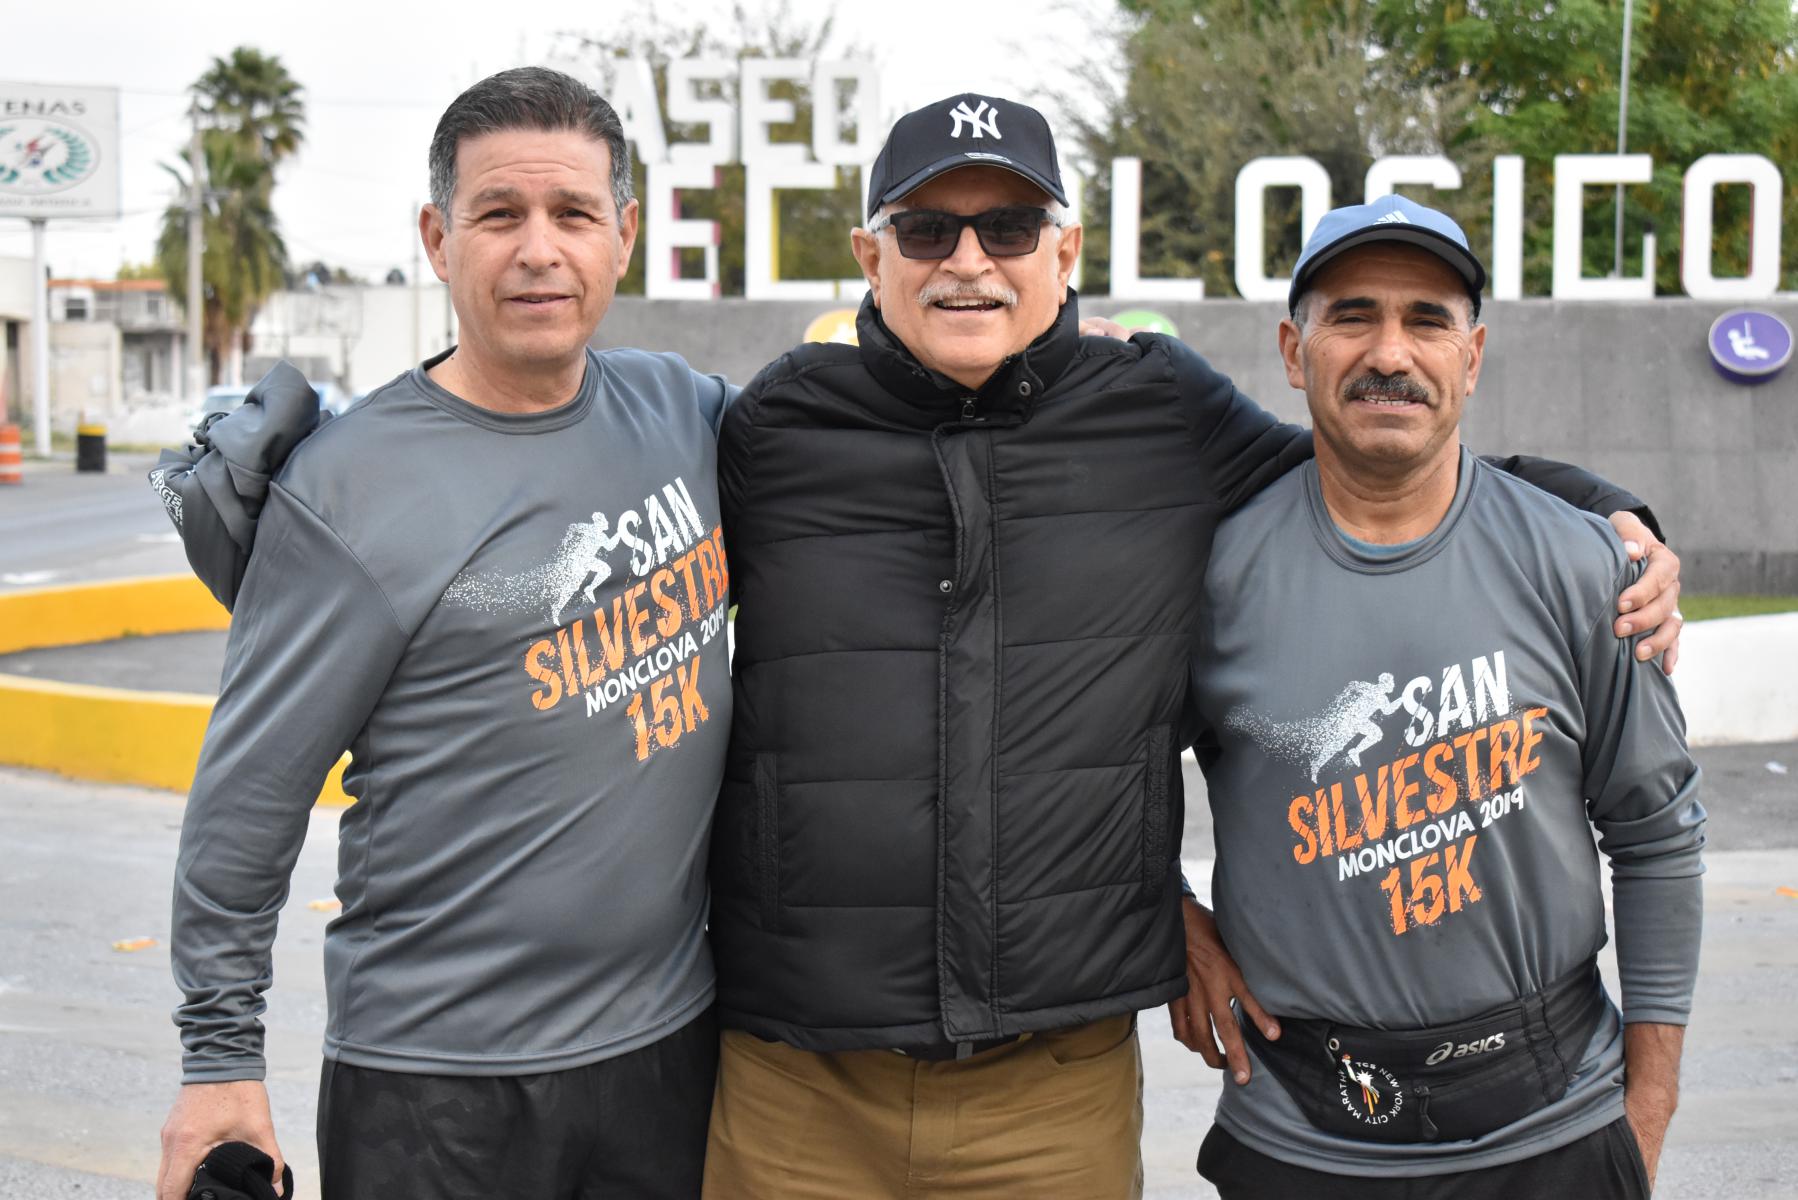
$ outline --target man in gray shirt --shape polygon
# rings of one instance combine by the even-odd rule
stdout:
[[[1484,272],[1452,220],[1399,197],[1326,216],[1302,256],[1280,339],[1290,381],[1307,392],[1317,457],[1273,484],[1221,525],[1206,579],[1193,688],[1216,828],[1215,927],[1234,962],[1211,942],[1208,915],[1189,899],[1189,942],[1200,950],[1186,1020],[1203,1021],[1206,995],[1239,994],[1253,1063],[1242,1086],[1227,1087],[1198,1164],[1225,1197],[1385,1196],[1399,1177],[1414,1196],[1646,1196],[1676,1097],[1678,1056],[1697,969],[1704,815],[1678,705],[1667,677],[1610,634],[1613,596],[1637,573],[1602,523],[1483,463],[1460,444],[1458,418],[1479,377],[1486,330],[1476,322]],[[1605,995],[1594,965],[1606,931],[1598,851],[1611,862],[1622,1012]],[[1234,1022],[1220,1002],[1209,1013],[1223,1031]]]
[[[396,379],[304,441],[267,489],[233,618],[222,685],[183,823],[172,938],[185,1083],[164,1131],[159,1200],[185,1197],[198,1160],[219,1141],[247,1140],[279,1159],[265,1091],[261,1021],[276,921],[321,780],[346,745],[353,750],[340,835],[340,914],[326,934],[328,1016],[318,1135],[323,1191],[331,1197],[697,1195],[716,1057],[713,968],[704,934],[706,845],[731,716],[724,624],[728,591],[715,482],[715,428],[729,389],[673,356],[586,348],[630,256],[638,217],[620,119],[602,99],[566,75],[525,68],[479,82],[445,110],[431,147],[432,195],[420,232],[460,317],[461,345]],[[163,477],[176,495],[193,477]]]

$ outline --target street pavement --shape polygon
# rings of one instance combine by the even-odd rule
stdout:
[[[170,793],[75,782],[30,772],[0,769],[0,1144],[0,1197],[144,1198],[158,1159],[158,1130],[178,1084],[178,1042],[168,1015],[177,998],[168,971],[168,908],[183,800]],[[1798,768],[1798,744],[1702,750],[1712,814],[1703,974],[1686,1052],[1682,1101],[1662,1164],[1660,1196],[1749,1200],[1798,1197],[1798,899],[1777,889],[1798,889],[1798,774],[1778,774],[1768,763]],[[281,922],[268,1018],[271,1097],[284,1150],[294,1165],[302,1196],[317,1195],[312,1136],[324,1009],[321,945],[329,914],[311,906],[331,897],[335,868],[336,814],[316,810]],[[1193,1173],[1193,1160],[1219,1091],[1218,1076],[1171,1038],[1164,1011],[1141,1018],[1146,1075],[1144,1149],[1148,1200],[1182,1200],[1214,1194]],[[1188,872],[1202,891],[1209,878],[1210,833],[1196,771],[1189,762]],[[113,948],[147,936],[156,944],[132,952]]]
[[[74,472],[72,454],[25,462],[21,485],[0,485],[0,590],[187,570],[186,561],[172,526],[145,480],[156,456],[135,452],[110,454],[106,474]]]

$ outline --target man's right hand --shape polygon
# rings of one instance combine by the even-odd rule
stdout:
[[[1247,1083],[1251,1072],[1250,1061],[1231,1002],[1234,998],[1269,1041],[1280,1037],[1279,1025],[1252,996],[1238,967],[1224,945],[1210,911],[1191,897],[1182,897],[1189,992],[1168,1004],[1174,1037],[1201,1056],[1208,1065],[1221,1069],[1228,1067],[1238,1085]]]
[[[184,1084],[161,1132],[162,1153],[156,1192],[156,1200],[186,1200],[196,1169],[214,1146],[238,1140],[256,1146],[274,1159],[272,1182],[279,1193],[285,1163],[277,1144],[265,1085],[260,1080]]]

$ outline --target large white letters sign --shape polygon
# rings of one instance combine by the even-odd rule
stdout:
[[[1130,157],[1119,157],[1112,164],[1111,252],[1111,294],[1113,298],[1146,301],[1179,301],[1204,299],[1204,283],[1200,280],[1145,278],[1140,277],[1140,226],[1141,160]]]
[[[1238,291],[1246,300],[1285,301],[1291,286],[1291,277],[1269,277],[1266,273],[1265,221],[1265,191],[1275,187],[1298,187],[1301,192],[1301,239],[1307,239],[1331,206],[1331,184],[1326,170],[1312,158],[1300,156],[1281,156],[1252,159],[1237,175],[1235,193],[1236,220],[1235,275]]]
[[[1782,179],[1776,166],[1764,156],[1712,154],[1699,158],[1688,170],[1684,178],[1681,283],[1688,295],[1699,299],[1734,302],[1765,298],[1777,290],[1780,272]],[[1747,184],[1752,190],[1751,241],[1748,274],[1741,278],[1717,278],[1713,273],[1713,208],[1715,188],[1727,184]]]
[[[717,221],[683,218],[680,213],[679,190],[716,189],[718,182],[718,168],[701,162],[665,162],[648,164],[644,211],[645,264],[645,294],[652,299],[713,299],[720,294],[718,250],[720,227]],[[699,248],[704,252],[704,277],[693,279],[680,277],[678,266],[680,249]]]
[[[1554,229],[1552,294],[1556,299],[1583,300],[1620,300],[1651,299],[1654,293],[1655,235],[1642,235],[1642,276],[1630,278],[1596,278],[1583,276],[1584,194],[1588,185],[1646,183],[1651,179],[1653,164],[1649,154],[1621,155],[1558,155],[1554,161]]]
[[[859,167],[865,202],[867,171],[895,117],[881,106],[879,72],[872,63],[843,60],[693,58],[668,63],[665,116],[647,60],[617,59],[571,64],[611,100],[648,175],[643,213],[647,292],[657,298],[692,298],[718,294],[718,225],[680,216],[679,195],[718,187],[716,168],[738,162],[746,165],[745,293],[752,298],[854,298],[864,281],[783,279],[777,242],[779,191],[836,187],[838,167]],[[1684,177],[1680,275],[1685,292],[1699,299],[1738,303],[1770,297],[1781,285],[1784,186],[1779,165],[1757,154],[1709,154],[1691,164]],[[1656,238],[1639,233],[1643,269],[1632,278],[1586,277],[1581,266],[1589,189],[1649,183],[1654,165],[1649,155],[1558,155],[1553,161],[1552,296],[1564,300],[1648,299],[1654,295]],[[1311,157],[1254,158],[1235,177],[1235,285],[1243,298],[1283,301],[1291,281],[1268,274],[1265,209],[1269,189],[1299,188],[1302,232],[1307,238],[1333,202],[1329,173]],[[1169,303],[1203,299],[1202,280],[1141,276],[1143,162],[1122,156],[1098,168],[1111,176],[1111,294],[1117,299]],[[1523,157],[1503,154],[1493,161],[1492,237],[1488,267],[1494,299],[1522,298],[1527,185]],[[1361,198],[1370,202],[1401,188],[1461,189],[1461,168],[1442,155],[1395,155],[1376,159],[1366,171]],[[1731,185],[1752,189],[1751,246],[1746,274],[1735,277],[1714,274],[1716,189]],[[797,104],[773,94],[785,83],[808,87],[813,109],[810,141],[778,140],[774,128],[795,123]],[[965,138],[994,136],[1000,126],[987,111],[958,117],[956,128]],[[704,275],[686,279],[679,271],[681,250],[703,250]],[[1082,179],[1070,170],[1063,179],[1077,221]]]

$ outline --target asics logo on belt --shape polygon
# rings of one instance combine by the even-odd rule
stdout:
[[[1435,1048],[1426,1060],[1426,1064],[1433,1066],[1450,1059],[1456,1059],[1501,1050],[1506,1046],[1505,1034],[1501,1032],[1480,1040],[1458,1044],[1452,1041],[1446,1042]]]

